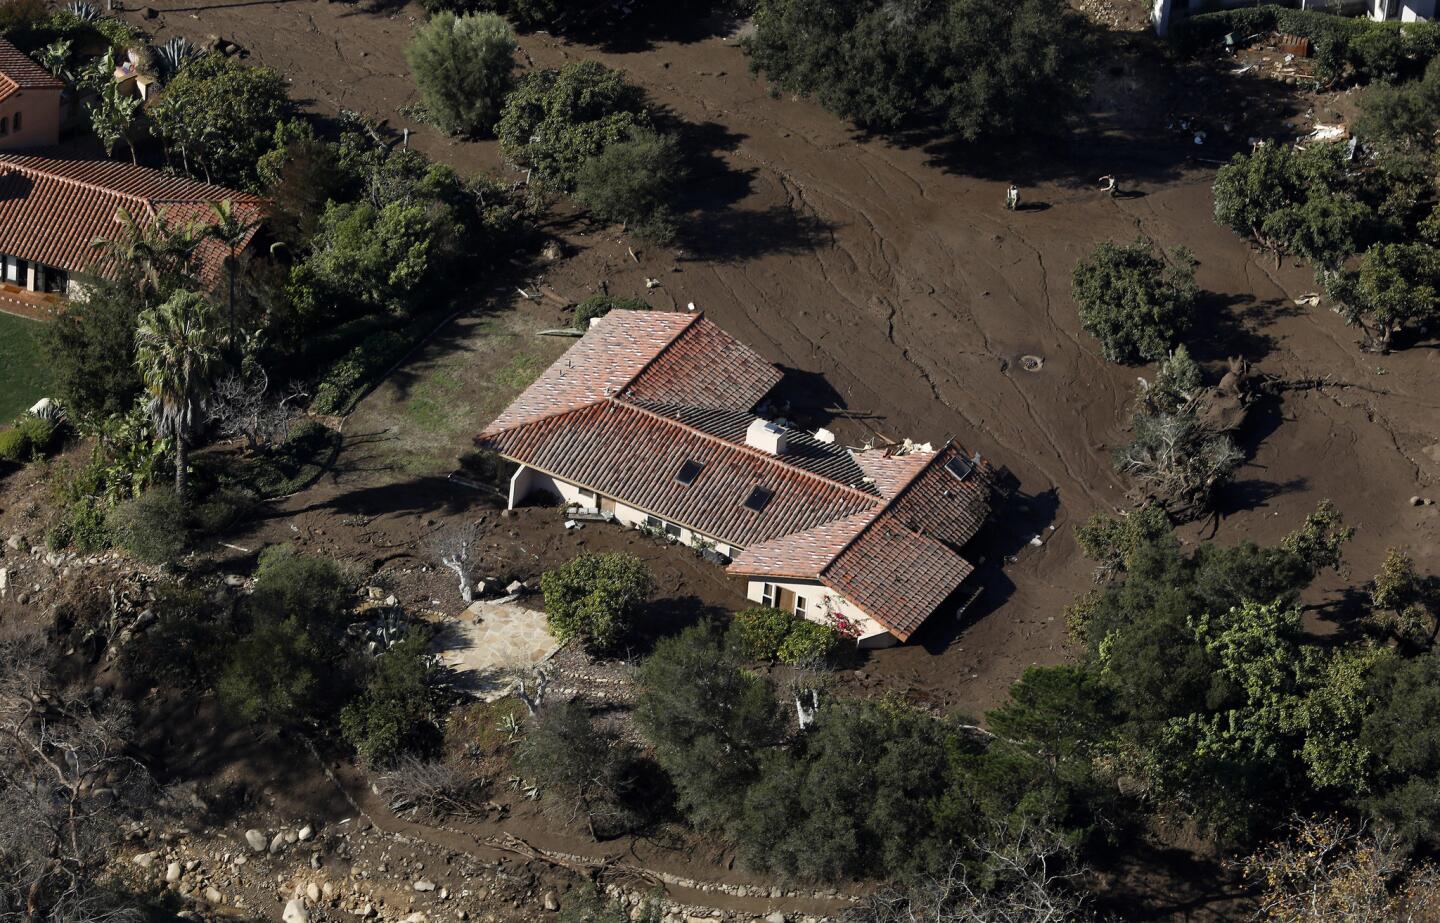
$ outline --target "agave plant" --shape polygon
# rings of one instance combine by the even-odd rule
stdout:
[[[67,12],[82,22],[94,22],[100,19],[101,13],[97,7],[83,0],[72,0],[65,8]]]
[[[200,49],[183,37],[175,36],[155,49],[155,57],[162,79],[167,80],[171,78],[181,70],[185,64],[201,55]]]

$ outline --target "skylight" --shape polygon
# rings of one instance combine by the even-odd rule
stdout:
[[[773,491],[766,487],[757,484],[743,504],[745,508],[757,513],[762,512],[773,497]]]
[[[963,481],[974,471],[974,463],[963,456],[958,455],[946,463],[945,467],[958,481]]]
[[[705,466],[705,463],[692,460],[686,460],[675,477],[680,484],[688,486],[693,483]]]

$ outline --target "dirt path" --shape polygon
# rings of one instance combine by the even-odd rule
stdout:
[[[549,286],[576,300],[606,283],[612,292],[644,295],[658,308],[697,307],[770,358],[795,371],[790,395],[798,406],[840,407],[869,419],[832,424],[852,442],[873,433],[933,441],[953,438],[1014,471],[1025,498],[1009,513],[975,619],[962,629],[939,623],[912,646],[876,654],[868,668],[925,701],[974,713],[992,705],[1025,666],[1065,658],[1062,608],[1090,579],[1070,535],[1073,526],[1095,512],[1124,505],[1123,486],[1110,468],[1110,448],[1121,441],[1135,378],[1148,370],[1107,365],[1078,325],[1068,283],[1074,262],[1100,240],[1145,237],[1165,246],[1184,244],[1199,258],[1208,333],[1196,352],[1211,364],[1241,353],[1272,375],[1334,378],[1369,388],[1292,393],[1251,438],[1258,449],[1226,496],[1220,521],[1187,530],[1192,537],[1274,540],[1324,497],[1332,497],[1359,531],[1349,554],[1357,580],[1374,572],[1387,546],[1408,546],[1423,569],[1440,571],[1440,507],[1410,507],[1440,476],[1440,413],[1433,387],[1440,355],[1423,347],[1385,358],[1361,354],[1338,317],[1323,308],[1295,308],[1292,298],[1314,288],[1307,271],[1259,264],[1240,240],[1213,224],[1209,188],[1219,147],[1243,143],[1241,128],[1201,149],[1165,131],[1166,112],[1191,104],[1164,89],[1166,77],[1124,59],[1097,94],[1089,128],[997,167],[956,159],[974,154],[864,139],[809,102],[772,97],[731,39],[714,36],[622,54],[603,52],[536,34],[523,39],[524,57],[542,66],[590,56],[624,69],[679,121],[706,164],[692,183],[697,216],[685,228],[684,252],[637,247],[638,263],[614,230],[566,229],[571,256],[547,272]],[[412,4],[378,13],[316,0],[183,6],[187,0],[156,0],[158,33],[234,35],[256,61],[282,69],[317,112],[352,107],[416,130],[411,143],[464,169],[500,169],[494,144],[459,144],[404,120],[396,110],[414,98],[400,49],[420,13]],[[1278,119],[1305,106],[1261,90],[1252,108]],[[1103,172],[1120,176],[1129,197],[1111,200],[1091,184]],[[1004,187],[1013,177],[1030,207],[1012,214],[1001,208]],[[1045,359],[1040,372],[1024,372],[1017,360],[1028,353]],[[1023,542],[1032,533],[1046,539],[1039,549]]]

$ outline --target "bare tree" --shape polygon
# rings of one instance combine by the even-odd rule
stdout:
[[[479,796],[489,781],[468,773],[450,761],[427,761],[407,756],[380,777],[380,787],[391,799],[392,811],[412,810],[431,819],[440,819],[448,816],[467,817],[484,816],[486,809]]]
[[[56,693],[48,688],[44,643],[37,634],[17,634],[0,639],[0,809],[7,820],[0,827],[0,919],[89,923],[116,923],[143,918],[139,911],[103,884],[103,872],[129,812],[150,802],[153,789],[146,769],[124,752],[129,728],[128,712]]]
[[[457,575],[460,597],[468,605],[474,601],[472,548],[479,542],[479,528],[477,523],[469,523],[445,530],[438,535],[433,544],[433,554],[440,564]]]
[[[261,369],[246,375],[231,373],[220,379],[213,388],[208,405],[208,417],[223,437],[230,438],[245,437],[249,450],[253,451],[261,445],[281,442],[288,438],[299,413],[296,405],[306,395],[297,388],[291,388],[282,395],[271,394],[268,374]]]
[[[1073,885],[1080,873],[1075,868],[1071,852],[1054,832],[1028,824],[1015,831],[1004,825],[997,825],[985,839],[974,839],[952,859],[944,872],[922,877],[906,889],[889,889],[874,895],[844,916],[846,923],[1080,923],[1091,918]]]

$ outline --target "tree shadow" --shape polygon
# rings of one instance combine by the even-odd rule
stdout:
[[[1255,363],[1269,355],[1276,345],[1273,338],[1254,329],[1255,322],[1266,322],[1285,315],[1287,301],[1276,299],[1256,302],[1253,295],[1242,293],[1223,293],[1202,291],[1196,299],[1196,324],[1185,342],[1193,358],[1201,362],[1214,362],[1239,357]]]
[[[1238,513],[1267,507],[1272,500],[1280,496],[1305,490],[1310,485],[1307,478],[1296,478],[1281,483],[1258,478],[1248,478],[1228,483],[1218,492],[1213,505],[1213,514],[1222,519]]]

